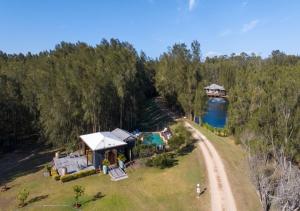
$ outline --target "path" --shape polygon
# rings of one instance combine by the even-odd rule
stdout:
[[[198,143],[202,152],[204,157],[209,179],[209,186],[211,197],[211,205],[212,211],[235,211],[237,210],[235,202],[225,170],[223,163],[219,155],[214,147],[210,142],[201,132],[196,129],[190,124],[187,122],[185,122],[187,128],[193,133],[193,137],[200,141]]]

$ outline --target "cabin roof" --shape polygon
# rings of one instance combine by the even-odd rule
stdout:
[[[119,128],[115,128],[117,129],[114,129],[111,133],[115,136],[119,138],[120,140],[124,141],[129,138],[132,137],[134,137],[132,134],[126,131]]]
[[[225,91],[225,88],[224,87],[217,84],[212,84],[210,85],[205,87],[205,89],[214,90],[221,90]]]
[[[90,149],[94,151],[103,149],[116,147],[125,145],[128,144],[116,136],[111,132],[107,131],[108,132],[98,132],[89,134],[81,135],[80,137],[84,143],[86,143],[89,147]]]

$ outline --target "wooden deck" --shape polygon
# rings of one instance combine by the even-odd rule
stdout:
[[[54,163],[55,166],[58,171],[59,174],[62,175],[62,169],[65,168],[67,169],[67,173],[69,174],[72,173],[88,168],[87,160],[86,156],[81,156],[75,157],[65,156],[67,157],[55,158],[53,159]]]

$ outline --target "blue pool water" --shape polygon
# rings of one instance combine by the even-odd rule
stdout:
[[[148,145],[153,144],[157,146],[161,146],[165,144],[164,143],[162,139],[159,134],[155,133],[148,133],[144,134],[144,136],[143,143]]]
[[[205,114],[202,118],[203,122],[208,124],[214,127],[219,128],[224,128],[225,124],[226,124],[227,114],[227,107],[228,103],[227,100],[226,100],[222,98],[210,98],[208,101],[207,110]]]

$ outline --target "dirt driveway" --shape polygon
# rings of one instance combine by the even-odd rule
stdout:
[[[224,165],[219,155],[214,147],[206,137],[189,123],[185,122],[186,127],[192,132],[194,138],[198,140],[199,145],[204,157],[209,179],[209,187],[211,195],[211,205],[212,211],[224,211],[222,210],[231,211],[235,211],[237,210],[235,202],[227,176],[225,170]]]

